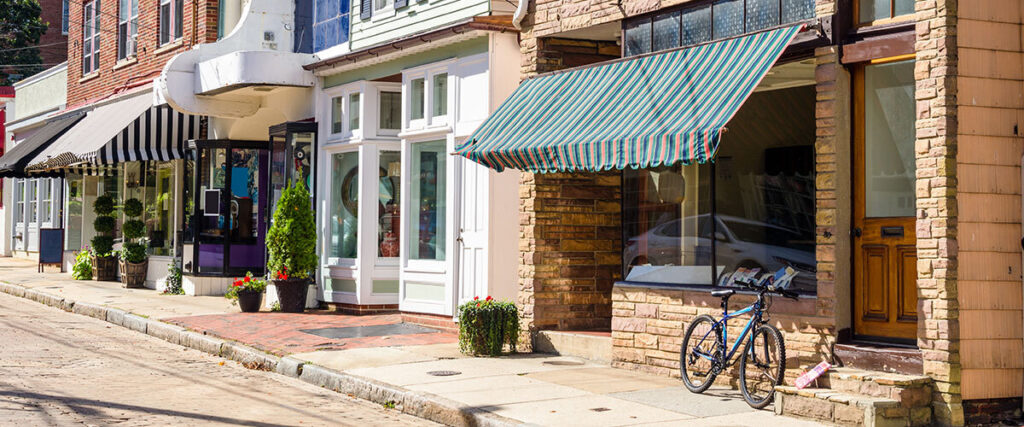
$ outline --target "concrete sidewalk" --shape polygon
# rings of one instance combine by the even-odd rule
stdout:
[[[780,425],[806,426],[819,424],[777,416],[770,410],[754,411],[746,405],[738,391],[713,388],[701,396],[687,392],[679,380],[619,369],[581,359],[539,354],[523,354],[494,358],[472,358],[460,354],[453,334],[416,330],[367,338],[324,338],[310,335],[311,327],[359,327],[402,328],[397,316],[351,316],[319,313],[299,314],[269,313],[241,314],[225,298],[161,295],[151,290],[123,289],[118,282],[72,281],[69,274],[35,272],[35,262],[0,257],[0,282],[9,283],[0,290],[72,311],[96,317],[177,343],[237,360],[250,367],[274,370],[327,388],[384,404],[411,414],[448,424],[467,425],[535,424],[540,425],[693,425],[747,426]]]

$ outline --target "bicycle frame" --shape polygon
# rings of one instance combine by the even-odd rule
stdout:
[[[730,319],[750,313],[753,313],[731,348],[723,357],[723,370],[733,364],[731,362],[741,344],[745,342],[749,334],[752,341],[753,335],[749,333],[756,326],[761,324],[763,304],[762,297],[760,297],[751,305],[739,310],[729,313],[727,304],[723,303],[723,316],[721,320],[716,321],[712,328],[702,338],[700,342],[704,342],[713,331],[717,328],[721,328],[721,342],[719,342],[720,348],[727,348],[728,342],[728,330],[727,326]],[[692,353],[713,362],[715,356],[706,354],[700,351],[695,347]]]

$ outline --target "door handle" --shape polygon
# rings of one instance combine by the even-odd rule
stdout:
[[[904,227],[900,226],[894,226],[892,227],[881,227],[881,237],[904,237]]]
[[[856,227],[852,229],[851,234],[854,236],[852,237],[858,238],[862,236],[862,229],[858,227]]]

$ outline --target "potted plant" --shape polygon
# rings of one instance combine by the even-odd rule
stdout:
[[[117,259],[114,255],[113,246],[114,240],[112,235],[115,227],[115,219],[113,215],[115,209],[114,200],[110,195],[106,194],[96,198],[93,207],[96,217],[93,225],[97,235],[91,240],[92,248],[92,264],[95,279],[101,281],[117,280]]]
[[[265,280],[254,278],[251,272],[247,272],[246,276],[241,279],[236,279],[225,295],[226,298],[233,300],[233,303],[237,302],[242,312],[258,312],[262,304],[263,294],[266,288],[267,284]]]
[[[123,226],[124,244],[120,252],[120,265],[123,285],[127,288],[144,288],[148,265],[148,258],[146,252],[146,246],[143,242],[145,234],[145,223],[139,219],[143,212],[143,205],[138,199],[132,198],[125,201],[123,209],[125,216],[129,219],[124,222]]]
[[[515,352],[519,336],[519,322],[518,309],[513,302],[498,301],[489,296],[482,300],[477,297],[459,306],[459,343],[460,351],[465,354],[499,356],[507,343],[511,352]]]
[[[93,277],[92,258],[91,250],[87,248],[75,254],[75,262],[72,268],[72,278],[76,280],[89,280]]]
[[[319,264],[316,252],[316,236],[314,215],[310,205],[310,194],[300,179],[291,186],[283,191],[273,216],[273,222],[268,232],[266,241],[269,255],[267,269],[275,286],[282,312],[304,312],[310,277]]]

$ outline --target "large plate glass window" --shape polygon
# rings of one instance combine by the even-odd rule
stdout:
[[[358,229],[359,171],[358,152],[332,154],[331,175],[330,235],[328,245],[330,258],[357,258],[357,245]]]
[[[409,213],[408,226],[408,234],[409,260],[444,260],[446,256],[446,217],[447,213],[446,198],[446,161],[447,157],[446,142],[441,140],[431,142],[415,143],[411,145],[410,155],[411,167],[410,196],[411,206],[416,210]]]
[[[382,258],[395,258],[399,256],[400,221],[401,152],[397,151],[380,151],[379,159],[380,171],[380,177],[377,208],[378,214],[378,256]]]
[[[67,189],[66,208],[67,222],[65,234],[65,250],[70,250],[77,251],[82,249],[83,217],[85,199],[84,188],[84,179],[82,175],[69,173],[65,178]]]

